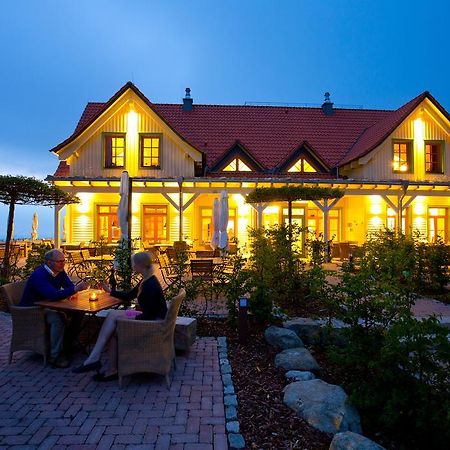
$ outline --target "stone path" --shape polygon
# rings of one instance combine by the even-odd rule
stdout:
[[[42,359],[27,352],[17,352],[12,365],[7,364],[10,331],[11,325],[9,315],[2,313],[0,317],[0,449],[13,448],[22,449],[141,449],[218,450],[227,449],[222,383],[220,373],[216,338],[199,338],[188,354],[177,358],[177,366],[170,390],[166,388],[163,378],[156,375],[139,375],[126,378],[123,389],[118,388],[118,382],[100,383],[93,382],[90,374],[76,375],[69,370],[43,368]]]

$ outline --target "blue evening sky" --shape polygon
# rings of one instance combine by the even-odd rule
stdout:
[[[0,8],[0,173],[33,175],[42,178],[55,171],[58,159],[47,151],[72,132],[87,101],[105,101],[127,81],[132,80],[154,102],[180,102],[186,87],[191,87],[195,103],[242,103],[247,101],[321,104],[324,91],[330,91],[334,103],[379,108],[396,108],[424,90],[430,90],[446,109],[450,109],[449,71],[450,65],[448,54],[450,6],[449,0],[271,0],[76,0],[4,0]],[[18,207],[14,234],[18,237],[29,237],[33,210],[40,213],[40,236],[52,236],[52,214],[49,208]],[[0,238],[5,235],[6,208],[0,206]]]

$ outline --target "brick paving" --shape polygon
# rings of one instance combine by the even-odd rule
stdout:
[[[17,352],[11,365],[7,364],[11,323],[8,314],[0,314],[0,449],[12,448],[23,449],[141,449],[218,450],[227,449],[222,383],[220,373],[216,338],[202,338],[197,340],[190,352],[177,358],[177,366],[170,390],[166,389],[164,378],[156,375],[137,375],[125,378],[124,387],[120,389],[117,382],[99,383],[92,381],[92,374],[73,375],[69,369],[44,368],[40,357],[24,352]],[[73,364],[81,362],[81,355]]]

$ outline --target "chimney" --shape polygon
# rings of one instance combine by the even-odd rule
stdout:
[[[334,114],[333,104],[330,99],[330,94],[329,92],[325,92],[324,97],[324,102],[322,105],[322,109],[323,113],[327,116],[330,116]]]
[[[186,88],[185,91],[185,98],[184,96],[183,101],[182,110],[185,111],[192,111],[193,107],[193,100],[191,97],[191,90],[190,88]]]

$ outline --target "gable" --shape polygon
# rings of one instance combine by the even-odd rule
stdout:
[[[58,155],[61,160],[66,160],[79,148],[83,146],[98,130],[102,129],[108,121],[125,109],[129,110],[132,104],[138,113],[151,118],[165,134],[169,135],[173,139],[181,146],[183,146],[191,158],[196,161],[202,161],[202,152],[197,149],[168,124],[153,110],[149,101],[132,83],[128,83],[106,103],[89,103],[82,115],[73,134],[60,144],[50,150]],[[121,131],[126,132],[124,123],[120,124],[121,130],[117,129],[112,131]]]
[[[289,155],[287,159],[274,171],[277,173],[281,172],[298,173],[314,173],[319,172],[324,173],[328,173],[329,169],[324,162],[311,147],[307,142],[304,142]]]
[[[228,151],[226,151],[213,167],[209,168],[211,172],[231,171],[232,172],[261,172],[265,169],[259,162],[238,140]]]

